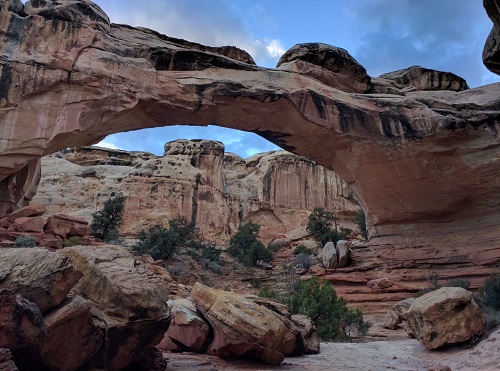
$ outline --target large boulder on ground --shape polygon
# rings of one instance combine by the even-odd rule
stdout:
[[[257,359],[266,363],[278,365],[282,362],[286,354],[292,353],[295,348],[298,334],[287,327],[279,314],[240,295],[230,292],[213,289],[196,282],[191,293],[192,300],[213,328],[214,338],[208,349],[208,353],[222,357],[249,357]]]
[[[415,336],[424,347],[428,349],[435,349],[444,345],[459,343],[467,341],[484,332],[486,323],[483,313],[473,299],[473,294],[465,289],[457,287],[444,287],[417,298],[413,303],[405,315],[407,323]]]
[[[42,343],[40,347],[40,353],[45,365],[54,370],[75,370],[90,361],[104,342],[104,338],[105,332],[96,324],[99,320],[91,315],[92,303],[79,296],[71,298],[68,298],[63,305],[50,313],[44,318],[47,331],[47,336]]]
[[[0,251],[0,289],[9,289],[16,293],[21,295],[38,306],[43,314],[59,305],[63,300],[82,275],[71,263],[70,259],[66,256],[51,252],[45,249],[33,248],[2,248]]]
[[[384,320],[383,328],[396,329],[405,319],[406,313],[411,306],[415,300],[415,298],[408,298],[403,300],[402,300],[397,303],[388,311]]]
[[[91,339],[94,334],[103,333],[103,342],[91,360],[93,366],[108,369],[122,369],[140,361],[148,349],[152,348],[160,342],[170,322],[170,314],[167,302],[168,298],[167,275],[156,274],[149,266],[140,259],[134,257],[128,250],[120,246],[103,245],[99,246],[76,246],[63,249],[60,254],[69,257],[77,269],[84,274],[73,290],[93,304],[90,312],[93,319],[93,326],[99,328],[99,331],[89,328],[86,332]]]
[[[37,306],[20,295],[16,294],[9,290],[0,290],[0,348],[14,349],[29,346],[37,343],[46,336],[46,332],[45,327],[41,312]],[[1,361],[0,363],[0,371],[1,369]]]
[[[316,328],[311,318],[303,315],[296,314],[291,316],[291,321],[296,325],[299,330],[303,342],[304,348],[304,354],[314,354],[319,353],[320,345],[320,341],[316,331]]]
[[[337,253],[337,251],[334,243],[330,241],[330,242],[326,243],[323,248],[321,253],[321,257],[322,261],[324,267],[328,269],[336,268],[338,264]]]
[[[158,346],[159,349],[170,350],[182,350],[186,349],[198,352],[205,351],[210,330],[208,323],[202,317],[196,313],[196,308],[192,302],[186,299],[173,300],[171,312],[172,314],[172,320],[168,329],[162,341]]]
[[[17,218],[24,217],[31,217],[40,216],[44,214],[46,210],[46,206],[42,204],[35,203],[31,203],[30,205],[23,207],[22,208],[12,212],[7,218],[8,222],[13,223],[14,223]]]

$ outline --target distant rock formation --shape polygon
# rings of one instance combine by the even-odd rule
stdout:
[[[336,212],[339,218],[353,221],[360,208],[351,200],[352,192],[336,173],[309,160],[284,151],[277,151],[256,155],[245,160],[233,153],[225,153],[223,143],[206,140],[177,140],[166,144],[164,157],[142,152],[131,152],[93,147],[85,147],[42,158],[42,177],[35,201],[46,205],[48,214],[64,213],[90,221],[92,213],[101,208],[104,201],[110,197],[121,192],[126,196],[124,234],[135,235],[138,231],[156,223],[166,223],[168,219],[181,215],[195,221],[204,238],[224,245],[243,222],[252,221],[262,225],[260,236],[266,244],[277,236],[292,235],[291,239],[298,239],[304,236],[308,216],[314,208],[321,207]]]

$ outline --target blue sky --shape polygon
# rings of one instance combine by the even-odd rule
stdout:
[[[346,49],[374,76],[415,65],[456,73],[465,78],[470,86],[474,87],[500,81],[500,77],[489,72],[482,64],[481,55],[484,44],[492,25],[482,6],[482,0],[291,0],[284,1],[254,0],[94,0],[108,15],[112,22],[147,27],[168,35],[212,46],[235,45],[249,52],[259,66],[274,68],[281,54],[298,42],[323,42]],[[236,153],[243,157],[248,157],[256,153],[277,149],[274,145],[256,135],[213,126],[207,127],[177,126],[110,135],[100,144],[128,150],[143,150],[162,155],[164,143],[176,139],[212,139],[222,141],[227,151]]]

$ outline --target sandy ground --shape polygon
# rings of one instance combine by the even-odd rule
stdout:
[[[177,354],[169,353],[164,354],[168,361],[167,370],[183,371],[190,370],[204,371],[255,370],[311,371],[350,370],[443,370],[500,371],[500,328],[497,328],[489,337],[474,347],[468,349],[463,346],[456,346],[437,351],[429,351],[425,349],[415,339],[387,341],[376,341],[364,343],[322,343],[320,354],[286,359],[280,366],[270,366],[259,363],[237,360],[227,361],[214,356],[200,355],[188,353]]]

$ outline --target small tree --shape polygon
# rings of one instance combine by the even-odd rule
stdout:
[[[368,231],[366,225],[366,218],[365,214],[361,209],[357,215],[356,222],[360,231],[360,232],[364,239],[368,240]]]
[[[93,236],[102,240],[103,241],[108,242],[116,240],[119,236],[118,230],[123,223],[123,213],[125,198],[121,193],[115,197],[110,198],[106,200],[103,206],[103,209],[92,214],[93,220],[91,224],[92,232]]]
[[[322,208],[315,208],[308,218],[307,231],[312,235],[315,240],[323,246],[325,244],[330,241],[335,243],[339,240],[347,238],[348,234],[348,230],[342,228],[339,232],[336,227],[336,219],[334,213],[333,213]],[[332,225],[334,225],[336,229],[332,229]]]
[[[248,222],[240,226],[237,233],[231,238],[228,253],[235,257],[246,266],[253,266],[258,260],[269,261],[272,259],[272,253],[268,250],[265,247],[257,238],[260,228],[259,224]]]
[[[359,309],[352,310],[348,308],[344,299],[337,296],[336,292],[329,282],[325,281],[320,285],[316,279],[313,278],[306,281],[299,281],[294,291],[290,296],[288,304],[289,304],[290,312],[309,316],[313,321],[317,328],[318,336],[325,341],[350,341],[352,335],[356,334],[361,335],[367,334],[370,324],[364,321],[362,313]]]
[[[197,229],[193,221],[188,221],[185,217],[180,216],[168,220],[169,227],[167,228],[160,224],[154,225],[145,230],[141,230],[138,235],[138,242],[133,247],[133,251],[139,254],[148,254],[155,259],[168,259],[178,251],[180,247],[199,246],[200,243]]]

